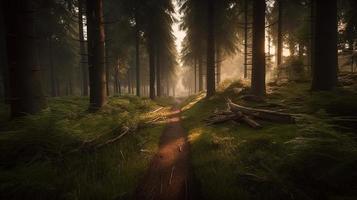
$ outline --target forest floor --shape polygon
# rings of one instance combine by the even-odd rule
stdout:
[[[160,200],[190,200],[197,199],[197,192],[194,187],[194,181],[192,176],[189,153],[190,153],[189,145],[187,139],[187,135],[181,125],[181,116],[180,109],[174,106],[167,122],[166,127],[161,136],[159,149],[152,161],[149,169],[143,180],[140,184],[137,191],[136,199],[141,200],[149,200],[153,199]]]
[[[223,84],[215,96],[207,99],[203,93],[189,97],[177,106],[173,99],[160,99],[156,101],[132,96],[112,97],[103,109],[96,113],[87,113],[88,99],[79,97],[49,98],[49,108],[40,114],[8,121],[9,107],[0,104],[0,199],[126,199],[184,199],[227,200],[234,199],[251,200],[260,199],[309,200],[313,199],[340,200],[356,199],[357,195],[357,88],[357,82],[346,81],[347,85],[330,92],[310,92],[308,82],[293,82],[269,86],[266,101],[258,103],[244,100],[236,88],[246,88],[241,82]],[[217,109],[225,109],[227,97],[235,103],[245,106],[292,113],[297,121],[293,124],[285,124],[261,121],[263,128],[253,129],[246,125],[232,122],[209,126],[203,121]],[[105,145],[110,141],[126,132],[121,140]]]
[[[38,199],[133,199],[136,188],[158,149],[160,137],[164,129],[167,116],[171,114],[170,109],[174,99],[159,99],[155,102],[148,99],[131,96],[111,97],[109,102],[103,109],[96,113],[87,113],[88,99],[80,97],[49,98],[49,108],[40,114],[9,121],[8,118],[9,110],[8,106],[0,105],[0,199]],[[105,145],[108,142],[126,132],[130,130],[118,141]]]
[[[226,199],[224,200],[237,199],[247,200],[264,199],[269,200],[282,199],[286,200],[293,199],[338,199],[351,200],[357,197],[357,137],[357,82],[345,87],[341,87],[331,92],[310,92],[309,82],[296,83],[292,82],[268,87],[268,92],[265,102],[258,103],[243,100],[241,95],[236,93],[236,88],[246,87],[241,83],[236,81],[228,87],[219,91],[216,96],[206,99],[204,93],[189,97],[182,105],[182,117],[183,125],[188,134],[188,139],[191,149],[191,160],[198,187],[204,199],[209,200]],[[230,122],[209,126],[204,121],[217,109],[222,110],[226,108],[226,98],[230,98],[235,103],[246,106],[285,112],[295,114],[296,124],[284,124],[262,121],[258,121],[264,127],[260,129],[253,129],[247,125]]]

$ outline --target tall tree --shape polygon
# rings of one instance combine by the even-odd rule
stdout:
[[[283,35],[282,31],[283,21],[283,0],[278,0],[278,25],[277,49],[277,66],[280,67],[282,63],[282,59],[283,43]]]
[[[314,0],[315,14],[315,28],[313,38],[314,36],[314,50],[315,54],[313,62],[313,71],[312,90],[330,90],[337,86],[337,73],[338,69],[337,54],[337,0],[331,0],[327,1],[319,0]]]
[[[149,68],[150,74],[149,72],[150,82],[149,84],[150,88],[150,98],[153,99],[156,97],[155,82],[156,73],[155,72],[155,48],[153,43],[149,41],[148,47],[149,57]]]
[[[215,22],[214,23],[215,16],[214,18],[215,12],[215,1],[213,0],[208,0],[207,3],[207,34],[206,38],[207,46],[207,91],[207,97],[213,96],[215,92],[215,36],[214,32],[215,26],[214,28]]]
[[[11,70],[9,72],[11,96],[10,100],[11,104],[11,111],[12,117],[21,116],[27,114],[33,114],[37,113],[46,106],[46,99],[43,93],[41,85],[41,78],[40,69],[38,62],[36,35],[35,24],[35,11],[36,9],[33,1],[7,0],[4,3],[4,7],[3,12],[5,17],[6,35],[8,61],[8,65]]]
[[[174,37],[172,33],[172,24],[174,20],[172,13],[175,11],[171,0],[162,0],[160,1],[148,1],[145,9],[145,13],[149,16],[145,18],[144,27],[144,35],[147,41],[148,52],[149,56],[150,80],[150,98],[155,98],[156,95],[155,90],[155,79],[156,81],[156,85],[157,95],[160,96],[161,94],[161,78],[162,80],[161,72],[169,72],[173,70],[164,70],[163,65],[161,63],[165,60],[172,60],[176,55],[174,50]],[[171,61],[169,65],[165,65],[165,69],[166,68],[176,66]],[[165,74],[165,76],[169,76],[171,74]],[[154,73],[156,69],[157,73]]]
[[[90,105],[89,110],[95,111],[101,108],[107,102],[106,83],[105,58],[105,35],[104,31],[103,8],[103,0],[86,0],[87,8],[87,23],[88,45],[88,55],[89,71],[90,93]]]
[[[9,97],[9,82],[8,78],[9,78],[8,74],[9,72],[8,70],[6,50],[5,32],[6,32],[5,27],[4,17],[1,13],[0,18],[0,26],[4,28],[2,29],[5,30],[0,32],[0,66],[1,64],[0,71],[1,82],[0,85],[1,85],[0,90],[0,97],[3,97],[5,103],[8,103]],[[0,3],[0,10],[3,11],[3,5],[4,4]]]
[[[161,56],[160,47],[157,46],[156,49],[156,53],[155,51],[156,55],[156,86],[157,94],[155,94],[159,97],[163,96],[162,95],[161,91],[162,87],[161,82]]]
[[[88,65],[85,63],[86,59],[85,60],[86,54],[86,48],[84,34],[84,26],[83,22],[84,8],[84,0],[78,0],[78,19],[79,27],[78,25],[79,30],[79,34],[80,50],[80,54],[81,58],[80,67],[82,71],[82,95],[84,96],[88,96]]]
[[[140,64],[140,36],[139,19],[137,12],[139,11],[136,11],[135,16],[135,53],[136,74],[136,95],[140,97],[141,95],[141,84],[140,69],[141,71]]]
[[[248,29],[249,21],[248,23],[249,6],[248,6],[250,1],[249,0],[245,0],[244,3],[244,70],[244,77],[245,79],[248,78]]]
[[[252,94],[259,96],[264,96],[266,88],[265,87],[265,70],[266,72],[265,65],[265,13],[266,5],[265,0],[253,0],[253,33],[252,66],[251,90]]]

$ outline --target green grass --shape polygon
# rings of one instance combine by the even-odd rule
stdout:
[[[238,96],[233,94],[232,88],[240,84],[236,83],[209,99],[202,99],[204,94],[189,98],[183,105],[183,123],[188,132],[192,153],[192,162],[195,175],[200,185],[203,197],[208,200],[223,199],[269,199],[355,199],[357,195],[356,185],[357,149],[356,134],[348,131],[341,131],[331,118],[337,116],[355,114],[357,95],[351,91],[347,91],[340,89],[332,92],[310,93],[308,84],[289,84],[281,88],[277,88],[269,95],[266,103],[251,103],[240,100]],[[245,124],[237,125],[230,122],[220,125],[206,126],[202,120],[208,117],[216,108],[221,109],[225,108],[225,97],[231,98],[235,102],[244,105],[269,109],[278,109],[297,114],[297,124],[279,124],[268,122],[261,122],[265,128],[258,130],[252,129]]]
[[[49,100],[49,108],[38,115],[28,116],[17,120],[9,121],[4,117],[0,120],[0,199],[131,199],[135,188],[140,180],[157,148],[163,125],[145,126],[140,125],[152,116],[145,114],[159,106],[155,103],[147,99],[141,99],[131,96],[111,98],[108,104],[101,111],[94,113],[87,113],[88,102],[86,98],[75,97],[55,98]],[[76,153],[68,153],[77,148],[84,142],[99,137],[94,143],[99,144],[121,133],[119,127],[126,126],[134,130],[119,141],[98,150],[90,149],[85,149]],[[8,109],[3,105],[0,112],[3,116],[7,115]]]

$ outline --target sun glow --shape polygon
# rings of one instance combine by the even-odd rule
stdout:
[[[182,16],[182,15],[179,11],[179,6],[177,1],[175,0],[173,0],[173,4],[175,9],[175,13],[174,16],[177,20],[177,21],[173,23],[172,27],[174,36],[175,36],[175,43],[178,54],[180,54],[182,49],[182,43],[186,34],[186,32],[180,29],[180,23]],[[179,65],[178,68],[178,81],[176,85],[176,95],[178,96],[182,96],[186,95],[187,91],[183,85],[182,82],[183,66],[179,56],[178,55],[177,61]]]

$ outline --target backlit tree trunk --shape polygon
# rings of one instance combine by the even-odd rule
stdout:
[[[253,0],[253,34],[252,65],[251,92],[257,96],[265,96],[265,9],[266,5],[265,0]]]
[[[313,62],[313,73],[312,90],[318,91],[319,90],[330,90],[334,88],[337,84],[337,70],[338,65],[337,56],[337,0],[331,0],[327,1],[319,0],[315,0],[315,23],[314,46],[314,50],[315,56]]]
[[[215,93],[215,46],[214,25],[214,0],[208,0],[207,5],[207,56],[207,97],[213,96]]]
[[[216,67],[217,65],[216,69],[217,68],[216,74],[217,78],[216,76],[217,80],[216,81],[217,83],[217,87],[220,84],[221,80],[221,58],[222,60],[221,56],[221,53],[219,47],[216,47]]]
[[[202,54],[200,54],[198,60],[198,83],[200,93],[202,90],[203,92],[203,61]]]
[[[277,47],[277,65],[278,69],[280,67],[282,63],[282,59],[283,43],[283,35],[282,31],[283,13],[283,0],[279,0],[278,3],[278,30]]]
[[[88,96],[88,65],[84,62],[86,61],[85,57],[87,56],[86,53],[86,47],[84,39],[84,35],[83,18],[84,10],[83,8],[84,4],[83,0],[78,0],[78,12],[79,34],[80,48],[80,52],[81,60],[80,67],[82,71],[82,95],[84,96]]]
[[[161,92],[162,87],[161,89],[161,64],[160,49],[158,46],[156,49],[156,86],[157,94],[155,94],[159,97],[163,96],[162,95]]]
[[[11,113],[12,117],[22,116],[26,114],[34,114],[39,112],[46,107],[46,99],[42,91],[40,67],[38,64],[38,56],[35,27],[35,9],[32,1],[6,0],[4,5],[5,22],[7,34],[6,37],[9,68],[10,87],[11,93],[10,101],[11,105]]]
[[[90,105],[89,110],[95,111],[101,108],[107,101],[106,84],[105,59],[105,39],[103,17],[103,4],[102,0],[87,0],[87,11],[88,45],[88,53],[89,71],[90,93]]]
[[[244,77],[245,79],[248,78],[248,71],[247,66],[248,68],[248,4],[249,0],[245,0],[244,5],[244,70]]]
[[[141,87],[140,68],[140,33],[138,25],[138,18],[136,15],[136,24],[135,29],[136,27],[135,34],[135,47],[136,53],[135,51],[136,68],[136,95],[140,97],[141,95]]]
[[[197,58],[195,58],[194,61],[194,81],[195,93],[197,93]]]
[[[149,68],[150,78],[149,82],[150,88],[150,95],[149,95],[151,99],[154,99],[155,97],[155,65],[155,54],[153,44],[149,44]]]

